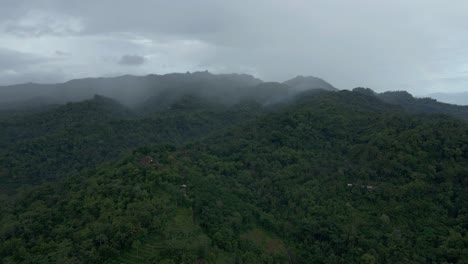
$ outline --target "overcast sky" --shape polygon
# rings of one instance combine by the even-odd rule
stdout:
[[[162,73],[207,70],[217,73],[235,72],[252,74],[266,81],[283,81],[298,75],[309,75],[321,77],[340,89],[349,89],[358,86],[367,86],[377,91],[392,90],[407,90],[415,94],[425,94],[433,92],[460,92],[468,89],[468,0],[443,0],[316,0],[170,0],[0,0],[0,85],[28,82],[60,82],[75,78],[132,74]]]

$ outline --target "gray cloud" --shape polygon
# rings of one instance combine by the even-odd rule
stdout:
[[[55,53],[56,55],[61,56],[71,56],[71,55],[70,53],[59,50],[56,50]]]
[[[27,69],[20,71],[14,71],[4,72],[0,74],[0,83],[5,84],[17,84],[30,82],[37,83],[55,83],[64,82],[68,80],[67,75],[62,72],[58,69],[51,69],[53,70],[45,69],[35,69],[33,70]]]
[[[141,65],[145,63],[145,57],[136,55],[124,55],[120,58],[119,63],[119,64],[129,66],[137,66]]]
[[[28,53],[20,52],[13,50],[2,48],[0,48],[0,71],[14,71],[19,70],[23,68],[27,65],[34,65],[48,61],[48,58],[43,57],[33,54]]]
[[[60,68],[51,66],[59,60],[54,58],[28,53],[20,52],[8,49],[0,48],[0,84],[13,84],[29,82],[34,82],[45,83],[66,81],[66,76]]]
[[[439,0],[389,1],[357,0],[353,1],[327,0],[308,1],[304,0],[278,1],[274,0],[236,1],[201,0],[197,1],[142,0],[135,2],[120,0],[78,1],[42,0],[33,1],[19,0],[4,0],[0,14],[0,48],[16,49],[20,52],[59,60],[41,64],[52,72],[58,67],[69,78],[97,75],[107,75],[122,71],[121,65],[139,65],[139,67],[126,67],[125,72],[132,74],[163,73],[174,71],[182,72],[207,69],[216,72],[248,72],[267,80],[281,81],[299,74],[320,76],[340,88],[351,88],[357,86],[367,86],[377,90],[407,89],[411,92],[419,94],[441,91],[462,91],[468,88],[468,77],[465,73],[468,69],[468,48],[465,44],[468,40],[468,17],[464,14],[468,7],[468,1],[455,0],[448,4]],[[121,57],[124,54],[145,54],[145,59],[134,57]],[[66,50],[71,56],[60,56],[55,50]],[[455,76],[459,78],[457,82],[449,81]],[[26,61],[22,65],[30,70]],[[117,65],[114,58],[121,58]]]

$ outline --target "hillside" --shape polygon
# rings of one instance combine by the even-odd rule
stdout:
[[[405,91],[390,91],[382,93],[374,93],[371,89],[365,88],[356,88],[352,91],[354,91],[373,96],[375,96],[388,103],[401,106],[402,108],[411,113],[430,114],[438,113],[442,113],[450,115],[461,119],[468,120],[468,106],[456,105],[451,104],[443,103],[431,98],[415,98],[409,93]]]
[[[138,147],[161,143],[167,143],[179,145],[204,136],[211,131],[222,128],[253,118],[259,114],[260,106],[254,103],[247,103],[239,104],[229,107],[219,107],[206,103],[202,99],[195,97],[184,97],[173,102],[170,109],[149,115],[142,115],[123,106],[113,100],[100,96],[95,96],[94,99],[76,103],[70,103],[44,112],[0,120],[0,135],[2,139],[0,143],[0,182],[18,184],[38,183],[59,178],[68,174],[75,174],[83,169],[92,168],[99,163],[115,159],[126,152]]]
[[[431,263],[464,263],[467,254],[468,148],[468,123],[443,115],[414,115],[397,105],[383,101],[378,97],[357,91],[322,92],[304,93],[276,107],[247,104],[217,112],[198,101],[187,107],[172,107],[159,116],[161,126],[173,129],[178,118],[186,117],[181,124],[187,125],[189,120],[210,120],[216,125],[208,126],[187,141],[173,140],[188,128],[168,132],[167,139],[128,152],[116,161],[99,164],[58,180],[23,190],[11,197],[3,197],[5,206],[0,209],[0,256],[4,263],[31,262],[95,263],[99,262],[118,263]],[[116,145],[106,144],[108,150],[119,144],[127,144],[132,138],[127,129]],[[144,127],[146,117],[133,120],[127,127]],[[219,120],[231,120],[227,112],[239,117],[237,122],[217,123],[218,112]],[[38,168],[39,160],[31,168]],[[113,130],[108,135],[119,134]]]

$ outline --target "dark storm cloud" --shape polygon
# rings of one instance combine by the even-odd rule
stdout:
[[[100,60],[95,58],[119,58],[123,54],[145,54],[146,60],[137,59],[132,65],[141,66],[125,68],[133,74],[162,73],[173,71],[181,72],[206,69],[217,72],[245,72],[254,74],[266,80],[284,80],[299,74],[320,76],[341,88],[351,88],[355,86],[368,86],[377,90],[406,89],[416,93],[440,91],[445,84],[445,90],[459,91],[468,88],[468,79],[464,81],[465,75],[460,73],[468,69],[468,48],[464,44],[468,39],[468,18],[465,13],[468,8],[468,1],[453,0],[448,4],[439,0],[387,1],[359,0],[351,1],[329,0],[288,0],[225,1],[213,0],[188,1],[176,0],[143,0],[135,1],[113,0],[99,0],[64,1],[54,0],[20,1],[5,0],[0,11],[0,41],[13,44],[22,41],[17,51],[33,52],[37,55],[53,54],[56,50],[66,50],[72,54],[60,64],[65,74],[75,77],[80,77],[92,74],[106,75],[122,71],[113,59]],[[461,76],[461,82],[445,82],[439,81],[454,76]],[[32,43],[24,48],[26,40]],[[41,49],[35,49],[37,44]]]
[[[137,66],[141,65],[145,63],[145,57],[136,55],[123,55],[119,61],[119,64],[123,65],[132,66]]]

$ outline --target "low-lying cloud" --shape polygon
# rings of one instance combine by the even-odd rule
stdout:
[[[120,58],[119,63],[119,64],[127,66],[139,66],[145,63],[146,59],[145,57],[137,55],[124,55]]]

